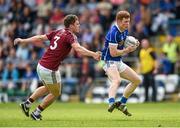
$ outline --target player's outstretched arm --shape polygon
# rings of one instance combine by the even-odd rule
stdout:
[[[100,60],[101,54],[100,52],[94,52],[87,49],[79,45],[81,44],[77,43],[73,43],[72,46],[75,51],[84,56],[90,56],[97,60]]]
[[[19,43],[25,43],[38,42],[42,42],[48,40],[47,36],[45,35],[38,35],[28,38],[24,39],[20,38],[16,38],[14,41],[14,45],[17,45]]]

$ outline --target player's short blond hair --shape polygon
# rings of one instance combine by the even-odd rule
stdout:
[[[123,20],[123,18],[127,19],[130,18],[130,13],[127,11],[121,11],[117,12],[116,16],[116,20]]]

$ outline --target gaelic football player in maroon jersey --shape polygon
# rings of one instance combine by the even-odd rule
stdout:
[[[93,52],[81,46],[80,45],[77,40],[75,33],[78,33],[80,29],[80,24],[77,16],[75,15],[67,15],[64,19],[64,24],[65,28],[64,29],[56,30],[44,35],[39,35],[35,36],[25,39],[18,38],[14,40],[14,45],[18,44],[19,43],[43,42],[47,40],[50,40],[50,44],[47,50],[40,60],[37,66],[37,72],[40,79],[43,83],[45,85],[40,87],[35,90],[35,91],[26,101],[21,103],[20,106],[27,117],[29,116],[29,112],[32,103],[37,99],[47,94],[47,95],[43,100],[42,102],[30,115],[34,120],[42,120],[41,112],[54,102],[61,92],[61,78],[60,73],[58,69],[60,65],[61,61],[63,61],[67,56],[72,48],[77,52],[84,56],[88,56],[92,57],[97,60],[100,60],[100,56],[99,52]]]

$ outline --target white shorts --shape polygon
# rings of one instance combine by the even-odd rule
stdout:
[[[53,84],[60,83],[61,82],[61,78],[60,71],[59,70],[55,71],[53,71],[42,66],[43,65],[38,64],[37,67],[37,72],[40,80],[46,84]]]
[[[111,67],[112,69],[113,67],[118,69],[119,73],[122,73],[127,67],[127,65],[121,61],[105,61],[105,64],[103,68],[106,73],[107,69]]]

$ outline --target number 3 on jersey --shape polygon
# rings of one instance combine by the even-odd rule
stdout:
[[[53,50],[57,48],[57,41],[61,38],[57,36],[56,36],[54,37],[55,41],[52,43],[54,43],[53,47],[51,44],[50,49]]]

